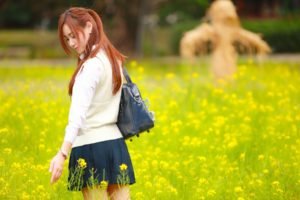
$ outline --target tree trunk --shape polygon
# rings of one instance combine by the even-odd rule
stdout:
[[[147,4],[147,0],[141,0],[139,12],[138,19],[137,30],[137,34],[135,42],[135,48],[134,55],[137,57],[141,57],[142,55],[142,45],[144,29],[145,29],[144,17],[147,11],[147,6],[148,8],[150,7],[145,4]]]

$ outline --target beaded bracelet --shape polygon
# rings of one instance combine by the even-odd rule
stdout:
[[[59,151],[62,155],[64,158],[65,159],[67,159],[68,155],[68,154],[61,149]]]

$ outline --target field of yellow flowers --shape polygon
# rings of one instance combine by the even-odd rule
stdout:
[[[144,97],[148,99],[150,109],[155,112],[156,126],[150,133],[144,133],[140,137],[127,142],[135,170],[137,183],[131,187],[132,200],[206,199],[227,200],[295,200],[300,199],[300,70],[299,63],[276,63],[269,61],[259,65],[250,60],[239,62],[239,71],[232,83],[219,87],[215,86],[206,66],[195,63],[146,61],[137,63],[132,61],[127,64],[133,80],[137,83]],[[61,144],[67,119],[70,100],[67,94],[67,84],[73,69],[74,62],[61,63],[26,61],[20,62],[0,61],[0,144],[0,199],[83,199],[80,192],[67,192],[67,161],[62,178],[54,185],[50,185],[49,163]]]

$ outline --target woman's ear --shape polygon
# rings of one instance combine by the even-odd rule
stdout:
[[[93,27],[91,22],[89,21],[87,21],[86,24],[85,28],[86,28],[88,33],[91,34],[92,30]]]

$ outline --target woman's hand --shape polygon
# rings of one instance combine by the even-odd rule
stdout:
[[[50,164],[49,172],[53,173],[52,174],[50,182],[52,184],[56,182],[60,177],[62,175],[63,167],[65,159],[60,151],[56,156],[54,156]]]

